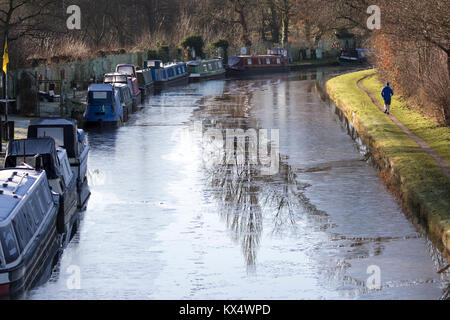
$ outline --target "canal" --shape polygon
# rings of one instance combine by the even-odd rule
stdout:
[[[243,80],[218,80],[169,89],[151,97],[126,125],[115,131],[90,132],[89,182],[92,194],[79,231],[64,253],[50,279],[29,293],[28,299],[440,299],[448,291],[448,277],[436,272],[445,264],[437,251],[413,223],[408,220],[371,165],[364,161],[364,157],[329,104],[320,100],[315,83],[343,71],[337,68],[328,69]],[[243,144],[245,152],[238,152]]]

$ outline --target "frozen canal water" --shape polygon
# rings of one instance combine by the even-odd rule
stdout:
[[[90,132],[89,178],[92,195],[79,232],[62,256],[59,267],[48,282],[29,293],[31,299],[440,299],[448,289],[448,275],[436,273],[445,264],[436,251],[405,216],[378,177],[376,170],[367,164],[331,107],[319,99],[315,89],[315,80],[336,71],[328,68],[326,72],[278,75],[255,80],[218,80],[169,89],[151,97],[142,110],[120,129],[101,133]],[[262,139],[266,133],[275,140],[278,131],[279,161],[272,171],[263,173],[263,156],[251,166],[240,165],[236,150],[234,165],[215,162],[222,149],[217,132],[230,132],[240,128]],[[278,151],[275,143],[267,151]]]

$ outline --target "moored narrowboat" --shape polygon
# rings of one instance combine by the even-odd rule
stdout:
[[[133,96],[132,91],[133,93],[133,85],[130,78],[125,74],[119,73],[109,73],[104,75],[104,84],[111,84],[115,89],[119,87],[119,92],[121,103],[123,107],[123,121],[126,122],[129,118],[133,112],[133,107],[134,103]],[[128,91],[127,93],[125,87],[128,87]]]
[[[57,231],[57,218],[59,207],[58,195],[51,192],[45,171],[23,168],[14,168],[12,169],[0,169],[0,299],[13,299],[17,298],[37,284],[44,275],[50,275],[52,268],[56,261],[60,251],[60,241]]]
[[[76,120],[70,119],[50,118],[48,119],[34,119],[30,120],[28,128],[28,138],[52,137],[55,141],[57,146],[66,149],[72,171],[77,178],[78,208],[82,210],[85,206],[90,194],[87,178],[87,167],[89,147],[86,135],[82,129],[78,129]]]
[[[238,76],[256,74],[266,73],[289,72],[289,59],[283,55],[270,54],[266,55],[256,55],[234,56],[230,57],[228,61],[227,71],[227,75],[234,76]]]
[[[119,73],[124,74],[127,76],[131,83],[131,91],[133,103],[132,106],[132,112],[136,112],[139,104],[142,102],[142,97],[136,73],[136,70],[135,65],[131,64],[118,64],[116,67],[116,72]]]
[[[121,125],[126,119],[127,114],[124,114],[124,108],[122,105],[120,92],[114,88],[111,84],[90,84],[88,91],[88,96],[87,107],[84,115],[85,127],[116,127]]]
[[[338,61],[340,65],[364,64],[367,63],[367,59],[368,51],[367,49],[358,48],[356,49],[346,49],[341,50],[341,52],[339,56]]]
[[[136,70],[136,74],[139,86],[139,88],[141,92],[142,99],[142,103],[144,103],[145,98],[151,95],[153,91],[153,83],[151,71],[150,69],[144,69],[140,70]]]
[[[169,86],[187,84],[189,79],[188,69],[186,63],[182,62],[176,62],[165,64],[163,65],[161,60],[150,60],[145,62],[145,67],[150,69],[152,73],[152,77],[154,84],[155,88],[161,89],[165,86]]]
[[[191,61],[187,63],[190,81],[209,79],[218,78],[225,76],[226,71],[223,65],[222,60],[223,59],[215,58],[211,59]]]
[[[78,229],[80,218],[79,212],[77,209],[77,180],[71,169],[66,150],[60,147],[56,147],[56,143],[53,138],[47,137],[45,138],[39,138],[15,140],[9,142],[5,159],[5,168],[14,168],[21,164],[33,168],[45,170],[50,189],[58,194],[60,198],[60,203],[57,221],[57,230],[61,237],[61,244],[64,248],[69,242]]]

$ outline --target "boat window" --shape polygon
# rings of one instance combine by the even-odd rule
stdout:
[[[281,62],[280,58],[277,58],[277,64],[281,64]]]
[[[252,65],[252,59],[247,59],[247,63],[248,65]]]
[[[68,162],[67,156],[62,159],[61,167],[63,172],[64,182],[67,187],[69,185],[73,175],[72,171]]]
[[[46,194],[48,193],[43,190],[46,189],[42,187],[38,189],[36,193],[37,203],[39,206],[40,210],[43,214],[44,215],[47,213],[48,205]]]
[[[32,234],[30,226],[29,226],[24,213],[23,209],[21,209],[17,214],[13,220],[13,223],[21,251],[23,251],[26,246],[31,238]]]
[[[41,196],[39,197],[43,202],[45,205],[45,213],[47,210],[47,208],[53,200],[49,188],[41,188]]]
[[[0,240],[3,251],[4,257],[6,261],[6,263],[10,263],[14,261],[18,258],[19,254],[19,250],[15,239],[13,230],[11,225],[7,225],[9,226],[2,227],[0,230]]]
[[[126,75],[105,75],[104,78],[104,83],[125,83],[125,85],[128,81],[128,79]]]
[[[133,71],[133,67],[129,66],[120,66],[118,67],[117,68],[117,72],[132,76],[133,75],[134,75]]]
[[[271,63],[269,58],[266,58],[266,64],[270,65]]]
[[[207,68],[206,64],[203,64],[203,68],[205,72],[208,71]]]
[[[33,217],[35,214],[39,214],[38,212],[34,212],[35,206],[31,203],[36,199],[30,199],[25,204],[22,209],[23,211],[28,224],[28,226],[32,235],[34,234],[36,230],[39,223],[36,223],[35,218]]]
[[[208,64],[209,70],[212,71],[213,69],[211,64]]]
[[[93,91],[93,99],[106,99],[107,97],[107,92],[99,92],[95,91],[94,93]]]
[[[41,128],[43,127],[37,129],[37,136],[38,138],[45,137],[52,137],[55,141],[57,146],[59,146],[63,147],[64,145],[64,128],[52,127]]]
[[[261,59],[259,57],[258,59],[258,64],[261,65],[262,63]]]
[[[112,94],[113,93],[109,91],[105,92],[95,91],[90,91],[88,97],[88,103],[92,105],[98,105],[109,104],[111,100]]]

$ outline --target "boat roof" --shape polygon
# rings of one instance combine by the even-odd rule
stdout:
[[[56,147],[56,143],[54,139],[49,137],[45,137],[41,138],[32,138],[9,141],[5,158],[5,167],[17,167],[17,162],[16,158],[24,157],[22,156],[28,157],[38,155],[45,156],[49,160],[44,163],[44,166],[50,179],[59,176],[58,159],[58,155]]]
[[[77,121],[73,119],[57,118],[37,118],[29,120],[29,126],[67,126],[76,127],[77,125]]]
[[[170,67],[179,66],[187,63],[183,62],[170,62],[166,64],[165,63],[164,67]]]
[[[0,222],[4,221],[9,217],[16,207],[25,196],[33,185],[40,179],[44,172],[36,172],[38,171],[22,168],[14,168],[12,169],[0,169]]]
[[[274,57],[278,58],[283,56],[281,55],[274,55],[266,54],[264,55],[245,55],[235,56],[233,57],[244,58],[271,58],[269,57],[276,58]]]
[[[128,84],[122,83],[114,83],[114,88],[129,88]]]
[[[195,60],[187,62],[188,65],[191,66],[197,66],[203,63],[215,62],[216,61],[220,61],[223,59],[217,58],[210,58],[212,59],[196,60]]]
[[[133,64],[117,64],[116,69],[120,67],[131,67],[135,68],[135,65]]]
[[[105,91],[113,91],[113,89],[111,85],[109,84],[91,84],[88,90],[91,91],[100,91],[104,92]]]

